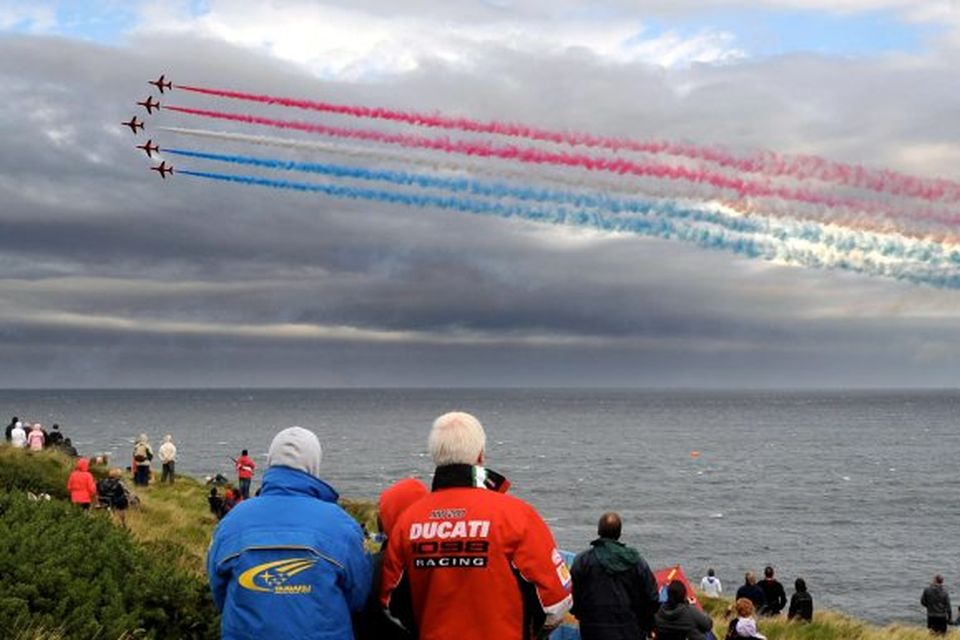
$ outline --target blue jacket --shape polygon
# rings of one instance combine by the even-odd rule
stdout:
[[[224,640],[266,640],[276,638],[292,638],[318,640],[353,639],[350,611],[361,611],[371,586],[372,572],[370,560],[364,549],[361,529],[354,520],[335,504],[338,495],[330,486],[306,473],[286,467],[271,467],[265,474],[260,496],[240,503],[220,522],[214,534],[207,558],[207,570],[215,604],[222,612],[221,634]]]

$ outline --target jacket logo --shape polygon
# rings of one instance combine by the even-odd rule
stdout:
[[[312,585],[296,584],[286,584],[292,577],[314,566],[317,561],[309,557],[301,557],[269,562],[252,567],[241,574],[238,579],[240,586],[251,591],[279,594],[309,594],[312,589]]]

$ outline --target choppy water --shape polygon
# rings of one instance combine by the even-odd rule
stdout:
[[[220,471],[232,476],[229,457],[245,447],[260,461],[277,429],[296,424],[316,430],[323,444],[325,477],[347,497],[374,497],[391,481],[412,473],[428,480],[431,469],[425,442],[433,417],[449,409],[475,412],[488,430],[488,465],[512,478],[515,494],[533,503],[548,521],[561,547],[578,551],[593,537],[597,517],[604,510],[618,510],[625,519],[624,539],[640,548],[653,567],[680,563],[694,582],[712,565],[730,592],[738,586],[745,571],[773,564],[790,594],[794,577],[804,576],[818,605],[838,609],[878,622],[925,619],[918,596],[933,574],[941,571],[954,592],[960,584],[957,463],[960,453],[960,392],[678,392],[539,390],[284,390],[36,391],[0,390],[0,411],[46,423],[58,422],[84,453],[108,452],[126,460],[134,436],[144,430],[157,445],[163,433],[173,433],[179,447],[178,472],[205,475]]]

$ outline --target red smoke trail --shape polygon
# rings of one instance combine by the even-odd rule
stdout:
[[[510,136],[568,145],[678,156],[712,163],[743,172],[792,177],[798,179],[813,179],[900,196],[930,200],[960,201],[960,183],[941,179],[925,179],[885,169],[870,169],[862,166],[836,162],[815,156],[784,156],[768,151],[763,151],[747,157],[738,157],[721,149],[659,140],[644,141],[574,132],[560,132],[520,124],[495,121],[479,121],[473,119],[377,107],[355,106],[182,85],[177,85],[178,89],[213,96],[350,116],[385,120],[426,127]]]
[[[487,158],[495,158],[530,163],[582,168],[589,170],[703,184],[737,193],[741,197],[774,198],[830,207],[839,207],[893,218],[926,219],[953,224],[959,221],[958,215],[945,212],[907,212],[866,201],[833,197],[801,189],[772,186],[699,169],[637,162],[620,158],[607,158],[562,152],[553,152],[528,147],[498,146],[485,142],[451,140],[447,138],[432,138],[368,130],[344,128],[296,121],[280,120],[251,115],[164,105],[165,110],[203,117],[269,126],[289,130],[296,130],[333,137],[359,140]]]

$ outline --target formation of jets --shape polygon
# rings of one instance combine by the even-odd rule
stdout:
[[[156,110],[159,111],[161,107],[160,103],[151,95],[142,101],[138,101],[136,104],[145,108],[149,116]],[[145,144],[135,145],[137,149],[143,150],[149,158],[153,158],[154,153],[159,154],[160,149],[158,145],[152,143],[152,139],[148,139]],[[151,170],[158,172],[162,180],[174,173],[173,165],[168,165],[164,160],[159,165],[151,167]],[[156,79],[147,83],[154,86],[163,94],[165,89],[172,89],[172,81],[166,80],[163,73]],[[123,126],[129,127],[133,134],[137,134],[138,130],[144,130],[144,122],[133,116],[129,121],[121,122]]]

